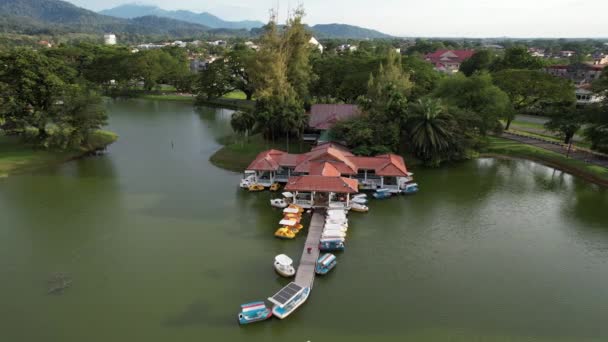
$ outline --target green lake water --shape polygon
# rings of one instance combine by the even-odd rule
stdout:
[[[219,146],[217,139],[230,133],[230,110],[196,110],[184,103],[142,101],[109,102],[110,128],[121,136],[104,156],[84,159],[0,181],[0,342],[50,341],[67,342],[149,341],[608,341],[608,190],[532,162],[482,159],[434,170],[413,169],[422,191],[414,196],[371,202],[369,214],[352,213],[346,251],[338,256],[338,266],[324,278],[317,278],[310,300],[284,322],[276,319],[240,328],[235,320],[241,303],[267,298],[287,283],[273,272],[273,256],[283,252],[299,260],[305,233],[294,241],[281,241],[272,237],[281,213],[268,206],[269,193],[250,194],[236,187],[241,175],[216,168],[207,159]],[[74,285],[61,295],[47,295],[47,279],[56,271],[72,276]]]

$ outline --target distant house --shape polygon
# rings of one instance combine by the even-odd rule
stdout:
[[[218,40],[216,41],[211,41],[207,43],[214,46],[226,46],[227,44],[227,42],[223,40]]]
[[[316,104],[311,106],[311,109],[309,115],[309,127],[314,130],[321,131],[325,131],[331,129],[337,122],[352,118],[361,115],[361,111],[357,105],[347,104]]]
[[[53,45],[49,42],[45,40],[42,40],[38,42],[38,45],[48,48],[51,48],[52,46]]]
[[[545,72],[555,76],[560,77],[566,78],[571,80],[577,84],[584,84],[591,83],[600,77],[603,70],[607,65],[599,65],[583,63],[568,65],[555,65],[545,68]]]
[[[203,59],[203,58],[196,57],[192,57],[190,60],[190,71],[194,73],[198,73],[203,70],[206,70],[209,66],[212,63],[218,58],[214,57],[211,57]]]
[[[576,53],[575,51],[565,50],[559,52],[559,56],[563,58],[566,58],[574,56]]]
[[[581,86],[577,86],[575,92],[578,105],[579,104],[591,104],[600,102],[604,99],[602,96],[595,93],[591,90],[591,84],[586,84]]]
[[[115,34],[104,34],[104,44],[107,45],[116,45],[117,43],[117,38]]]
[[[247,47],[257,51],[258,49],[259,51],[259,46],[255,44],[255,43],[251,41],[248,41],[244,43],[245,47],[246,45]]]
[[[425,60],[433,64],[436,70],[449,74],[453,73],[458,72],[462,63],[466,60],[472,57],[475,52],[474,50],[437,50],[436,52],[430,53],[425,56]]]
[[[335,49],[339,52],[344,52],[348,51],[353,52],[358,50],[358,47],[350,44],[343,44],[339,46]]]
[[[324,49],[323,45],[321,45],[319,41],[314,37],[311,37],[311,39],[309,41],[310,44],[315,47],[322,53],[323,53]]]

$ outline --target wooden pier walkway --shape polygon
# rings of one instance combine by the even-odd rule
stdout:
[[[314,282],[316,261],[318,260],[320,252],[318,247],[322,234],[325,222],[325,210],[315,210],[311,219],[307,237],[303,250],[296,274],[295,283],[301,286],[312,288]],[[311,252],[309,255],[307,249],[311,247]]]

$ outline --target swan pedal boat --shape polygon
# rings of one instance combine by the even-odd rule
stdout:
[[[249,186],[248,189],[251,192],[258,192],[266,190],[264,189],[266,188],[262,185],[258,184],[253,184]]]

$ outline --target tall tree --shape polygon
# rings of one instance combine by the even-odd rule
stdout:
[[[312,50],[312,46],[309,42],[312,36],[308,31],[302,20],[305,14],[304,9],[300,6],[288,20],[284,37],[287,60],[287,78],[301,100],[307,100],[309,97],[309,86],[313,78],[313,70],[310,62],[310,58]]]
[[[517,46],[513,47],[507,48],[503,57],[496,60],[493,64],[491,69],[494,71],[498,71],[508,69],[520,69],[539,70],[544,66],[544,62],[540,58],[532,56],[528,51],[528,49],[524,46]]]
[[[545,123],[545,127],[550,130],[557,132],[564,137],[564,143],[567,144],[571,143],[573,138],[577,131],[579,131],[588,118],[589,108],[585,107],[577,107],[573,105],[561,106],[554,109],[553,113],[550,114],[550,119]]]
[[[477,72],[485,71],[489,71],[494,61],[494,54],[491,50],[483,49],[482,50],[476,51],[471,58],[468,59],[463,62],[460,67],[460,71],[464,73],[466,76],[470,76]]]
[[[497,72],[493,76],[494,83],[501,89],[508,94],[513,106],[515,113],[520,113],[523,111],[529,111],[535,108],[544,108],[558,105],[563,107],[567,107],[574,104],[576,100],[575,95],[575,90],[573,84],[568,80],[556,77],[540,71],[532,70],[519,70],[509,69]],[[508,130],[514,117],[510,115],[507,119],[506,131]]]
[[[473,126],[467,128],[478,130],[480,134],[485,135],[488,131],[496,129],[500,126],[499,119],[506,116],[512,110],[510,101],[508,95],[492,83],[492,77],[486,73],[480,73],[467,78],[463,74],[458,74],[448,78],[442,79],[434,92],[434,96],[440,98],[448,105],[458,107],[468,114],[471,119],[469,124]]]
[[[461,157],[465,149],[463,145],[464,139],[458,123],[454,117],[448,112],[448,108],[440,100],[429,98],[424,98],[408,105],[409,116],[407,122],[407,126],[408,140],[412,150],[416,156],[427,164],[436,165],[444,161],[453,159],[457,157]]]

